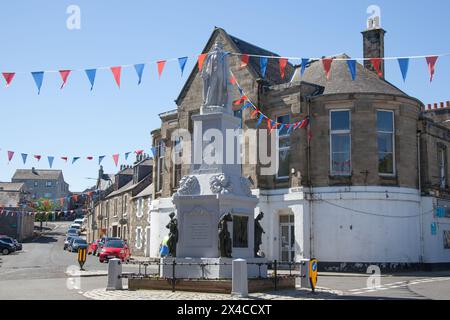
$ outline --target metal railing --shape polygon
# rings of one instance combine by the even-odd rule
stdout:
[[[125,272],[118,277],[128,279],[142,279],[165,280],[169,282],[172,288],[172,291],[175,292],[177,283],[181,280],[185,281],[202,280],[231,280],[231,277],[210,277],[206,276],[207,267],[228,266],[232,266],[232,263],[219,263],[197,262],[176,262],[174,259],[172,262],[150,261],[131,261],[127,264],[138,265],[138,268],[137,272]],[[247,262],[248,266],[258,266],[258,277],[253,279],[269,279],[273,284],[273,290],[278,290],[279,281],[288,278],[297,278],[301,277],[300,267],[302,263],[298,262],[280,262],[276,260],[265,262]],[[198,267],[202,276],[193,278],[177,276],[177,269],[183,266],[194,267]],[[170,266],[170,276],[160,276],[161,266]],[[267,268],[267,276],[263,275],[263,268]],[[151,268],[152,266],[157,268]]]

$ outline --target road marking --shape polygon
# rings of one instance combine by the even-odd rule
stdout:
[[[413,285],[427,283],[435,282],[446,281],[450,280],[450,277],[440,277],[438,278],[428,278],[413,280],[404,281],[381,285],[377,287],[370,288],[368,287],[356,289],[352,289],[348,290],[349,294],[352,295],[357,295],[379,291],[394,289],[403,287],[407,287],[409,285]]]

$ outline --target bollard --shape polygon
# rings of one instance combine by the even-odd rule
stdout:
[[[245,298],[248,297],[248,286],[247,265],[247,261],[244,259],[237,259],[232,261],[232,290],[231,295],[233,295]]]
[[[121,290],[123,289],[122,284],[122,278],[120,277],[122,274],[122,267],[121,260],[119,259],[114,258],[114,259],[109,260],[108,267],[108,282],[106,290]]]

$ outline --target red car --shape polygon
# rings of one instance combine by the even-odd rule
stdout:
[[[131,256],[129,248],[123,240],[107,240],[100,250],[98,254],[100,263],[104,263],[103,262],[113,258],[119,258],[122,262],[129,261]]]
[[[91,254],[95,256],[97,254],[99,246],[99,241],[101,240],[95,240],[91,243],[90,244],[88,248],[88,254]]]

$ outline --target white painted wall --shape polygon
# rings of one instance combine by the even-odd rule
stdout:
[[[436,208],[437,199],[432,197],[422,197],[423,226],[424,252],[424,262],[427,263],[444,263],[442,262],[450,263],[450,249],[444,249],[444,241],[443,236],[444,230],[450,230],[450,218],[440,218],[436,217],[434,209]],[[431,231],[431,225],[433,222],[437,224],[437,230],[436,235],[433,235]],[[448,202],[450,206],[450,201],[448,201]]]
[[[164,237],[168,234],[168,230],[166,227],[170,220],[169,216],[170,212],[175,211],[171,198],[160,198],[152,201],[150,213],[151,217],[151,225],[150,223],[151,231],[151,236],[150,245],[149,256],[154,258],[159,256],[159,247]]]

